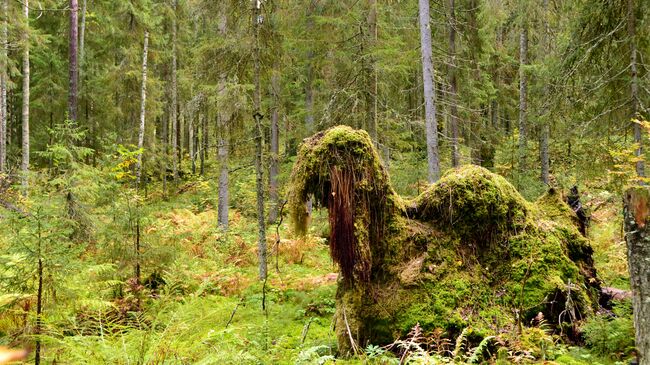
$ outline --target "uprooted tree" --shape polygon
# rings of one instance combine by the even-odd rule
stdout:
[[[547,323],[565,334],[574,331],[575,323],[592,313],[597,306],[600,287],[593,264],[591,245],[578,231],[577,218],[558,192],[551,190],[534,203],[529,203],[502,177],[478,166],[466,166],[448,173],[414,200],[404,200],[393,190],[387,173],[367,133],[340,125],[304,140],[292,173],[290,192],[290,209],[297,233],[304,233],[309,219],[305,204],[310,198],[328,210],[330,230],[329,244],[332,258],[339,266],[341,275],[336,298],[336,329],[340,351],[345,354],[369,343],[386,344],[405,334],[418,323],[423,330],[443,329],[451,337],[470,325],[476,333],[494,334],[506,331],[519,331],[542,313]]]

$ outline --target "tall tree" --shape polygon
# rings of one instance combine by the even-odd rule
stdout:
[[[526,168],[527,142],[527,102],[528,94],[527,73],[526,66],[528,62],[527,56],[528,50],[528,28],[527,23],[524,19],[525,15],[522,11],[521,17],[520,41],[519,76],[519,171],[524,172]]]
[[[2,12],[3,16],[2,25],[2,29],[0,35],[0,63],[0,173],[4,172],[6,168],[7,150],[7,97],[8,75],[8,0],[2,0]]]
[[[540,152],[541,170],[541,179],[544,184],[549,184],[550,163],[549,154],[549,134],[550,136],[549,113],[550,105],[548,100],[544,100],[544,106],[542,110],[540,132],[540,144],[539,148]],[[549,20],[550,14],[548,0],[544,0],[543,4],[544,12],[544,26],[542,30],[542,46],[547,60],[551,51],[550,30]],[[544,91],[544,95],[549,95],[550,91],[549,82],[545,82]]]
[[[377,0],[368,0],[367,28],[368,26],[367,44],[368,52],[366,64],[367,89],[365,93],[366,97],[366,127],[374,143],[378,145],[378,77],[376,59],[372,52],[376,52],[378,37],[378,13]]]
[[[271,113],[270,163],[269,170],[269,179],[270,183],[269,188],[270,207],[269,214],[269,222],[276,222],[279,212],[279,184],[278,180],[279,170],[279,111],[280,99],[279,95],[280,81],[280,72],[277,65],[272,72],[271,79],[271,96],[272,100]]]
[[[224,105],[219,105],[218,126],[218,158],[220,166],[220,171],[218,185],[218,226],[224,230],[228,228],[229,220],[229,174],[229,129],[230,120],[232,116],[228,108]],[[222,70],[219,75],[219,93],[221,102],[224,103],[226,93],[227,81],[227,74]],[[228,20],[226,12],[222,10],[219,15],[219,34],[225,39],[228,29]]]
[[[253,0],[253,42],[254,83],[255,87],[253,102],[255,129],[255,161],[256,179],[258,226],[258,245],[259,267],[259,278],[265,281],[267,274],[267,258],[266,229],[264,199],[263,166],[263,145],[264,139],[262,129],[261,98],[261,85],[260,30],[263,20],[261,12],[262,4],[261,0]]]
[[[146,110],[147,70],[148,51],[149,39],[149,32],[145,29],[144,35],[142,69],[141,101],[140,117],[140,121],[138,137],[138,158],[136,168],[136,189],[139,189],[141,180],[142,166],[142,159],[144,143]]]
[[[457,94],[458,90],[456,56],[456,36],[457,30],[456,17],[455,0],[449,0],[449,52],[450,58],[448,67],[449,85],[450,90],[449,95],[450,120],[451,128],[452,166],[456,167],[460,166],[459,132],[458,113],[458,101]]]
[[[173,0],[172,29],[172,48],[171,93],[171,104],[170,108],[171,128],[172,161],[173,177],[175,182],[178,181],[178,114],[178,96],[177,73],[177,41],[178,25],[177,19],[178,13],[177,9],[178,5],[178,0]]]
[[[22,159],[21,163],[22,183],[23,194],[27,196],[28,190],[28,179],[30,160],[30,127],[29,123],[30,111],[30,51],[29,28],[29,0],[24,0],[23,5],[23,9],[25,28],[22,37],[23,44],[22,65],[23,72],[22,73],[23,80],[22,85],[22,91],[23,95],[22,100]]]
[[[440,176],[438,140],[438,132],[436,106],[436,95],[434,87],[434,71],[432,57],[432,45],[430,19],[430,7],[429,0],[419,0],[419,22],[421,46],[421,57],[423,81],[425,109],[425,120],[427,147],[428,169],[428,178],[430,183],[437,181]]]
[[[627,16],[627,27],[628,39],[630,50],[630,85],[632,112],[632,118],[639,118],[639,106],[637,54],[636,27],[636,11],[635,0],[627,0],[626,4]],[[638,176],[645,177],[643,155],[643,143],[641,127],[638,123],[634,123],[634,140],[638,145],[634,155],[639,159],[636,163],[636,171]]]
[[[78,75],[79,71],[78,66],[78,0],[70,0],[70,19],[69,42],[69,89],[68,112],[70,120],[76,123],[77,119],[78,91]]]

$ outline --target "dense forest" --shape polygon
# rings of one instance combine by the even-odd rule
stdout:
[[[650,1],[635,0],[0,0],[0,363],[71,364],[430,364],[449,363],[650,364],[649,307],[650,259],[644,227],[650,210],[645,163],[650,124]]]

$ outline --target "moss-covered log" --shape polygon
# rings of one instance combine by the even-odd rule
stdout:
[[[330,247],[333,260],[340,266],[341,279],[337,294],[336,329],[342,353],[351,352],[354,345],[385,344],[405,334],[417,323],[425,330],[443,329],[451,337],[471,325],[477,333],[492,334],[519,330],[540,313],[559,330],[571,330],[576,322],[592,313],[598,302],[599,284],[593,264],[589,242],[578,232],[575,216],[556,191],[550,191],[534,203],[527,202],[504,178],[478,166],[466,166],[449,173],[412,201],[403,201],[392,189],[389,178],[366,132],[339,126],[318,134],[304,141],[291,177],[290,207],[297,232],[304,232],[308,219],[304,204],[310,197],[329,210]]]

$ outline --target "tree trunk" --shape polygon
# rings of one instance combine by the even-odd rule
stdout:
[[[146,105],[147,68],[148,45],[149,37],[149,33],[145,29],[144,36],[143,56],[142,67],[142,76],[141,97],[140,120],[138,139],[138,148],[139,150],[136,168],[136,190],[140,187],[142,164],[142,158],[144,143],[145,127]]]
[[[421,53],[425,108],[425,118],[428,166],[428,179],[430,183],[437,181],[440,176],[438,141],[437,115],[436,108],[436,96],[434,86],[434,71],[432,59],[432,44],[430,22],[430,9],[429,0],[419,0],[419,21],[421,44]]]
[[[367,73],[368,83],[366,93],[366,102],[367,128],[373,142],[377,147],[378,143],[378,123],[377,119],[378,109],[378,76],[376,66],[376,61],[374,56],[368,55]],[[372,53],[376,48],[378,37],[378,30],[377,23],[378,17],[377,4],[377,0],[369,0],[369,10],[367,18],[368,32],[368,54]]]
[[[520,60],[519,71],[520,81],[519,104],[519,169],[520,173],[524,172],[526,168],[527,146],[527,77],[525,68],[527,64],[528,40],[528,32],[527,25],[523,22],[520,34]]]
[[[76,124],[77,118],[78,90],[78,9],[78,0],[70,0],[70,22],[69,45],[69,87],[68,114],[68,118]]]
[[[171,105],[170,109],[172,136],[171,144],[172,146],[172,160],[173,178],[176,183],[178,180],[178,160],[177,156],[178,152],[178,117],[177,119],[178,103],[177,76],[177,10],[178,0],[174,0],[173,4],[172,27],[172,76]]]
[[[261,81],[260,76],[261,72],[260,57],[260,40],[259,29],[263,19],[261,16],[261,0],[253,0],[254,41],[254,48],[253,52],[254,64],[254,82],[255,86],[254,105],[255,136],[256,142],[255,163],[256,175],[258,234],[259,275],[260,280],[265,280],[267,275],[267,255],[264,198],[263,167],[263,137],[261,121],[262,117],[261,110]]]
[[[0,35],[1,50],[0,48],[0,173],[6,172],[7,165],[6,161],[8,140],[7,135],[7,95],[8,73],[8,0],[2,0],[3,18],[2,32]]]
[[[634,323],[636,335],[636,345],[640,358],[639,365],[650,365],[650,264],[650,230],[648,217],[650,213],[650,189],[642,186],[628,188],[625,194],[624,201],[624,220],[628,262],[633,300]]]
[[[229,130],[229,126],[232,115],[227,111],[229,108],[220,105],[219,109],[217,134],[218,132],[218,159],[220,170],[218,185],[218,226],[224,230],[228,230],[229,218]],[[224,39],[227,35],[228,20],[225,11],[220,14],[219,25],[219,33]],[[227,76],[225,72],[221,72],[218,88],[220,95],[219,100],[224,100],[226,92],[227,82]]]
[[[196,174],[196,165],[195,152],[194,145],[195,147],[194,134],[194,116],[190,114],[188,122],[188,146],[191,164],[192,174]]]
[[[460,166],[459,133],[457,98],[458,87],[457,82],[456,53],[456,26],[457,26],[455,18],[455,0],[449,0],[450,11],[449,28],[449,46],[450,60],[448,68],[449,76],[450,92],[449,96],[451,127],[452,166],[456,167]]]
[[[306,133],[309,137],[315,132],[314,119],[314,106],[313,83],[313,65],[314,53],[310,47],[307,51],[306,62],[306,71],[305,94],[305,125]],[[314,15],[316,4],[316,0],[311,0],[308,7],[308,11],[306,15],[307,19],[306,30],[307,35],[311,35],[314,27]]]
[[[636,25],[635,4],[634,0],[627,0],[627,27],[628,37],[630,44],[630,70],[631,82],[630,86],[632,106],[632,118],[639,118],[638,102],[639,104],[638,88],[637,49],[636,36]],[[638,144],[638,148],[635,151],[635,157],[643,157],[643,142],[641,126],[637,123],[633,123],[634,131],[634,141]],[[637,175],[642,177],[645,176],[644,169],[644,162],[642,159],[636,162],[636,169]]]
[[[86,20],[87,0],[82,0],[81,15],[81,21],[79,29],[79,81],[78,79],[79,85],[79,90],[81,90],[83,86],[82,87],[83,77],[83,73],[85,65],[85,38]]]
[[[269,194],[271,205],[270,204],[269,221],[272,223],[276,221],[278,217],[279,201],[278,185],[279,165],[279,104],[280,72],[277,68],[273,73],[271,80],[272,108],[271,125],[270,154],[269,180],[270,180]]]
[[[549,176],[550,164],[548,147],[550,130],[549,121],[549,105],[548,101],[545,101],[543,111],[541,118],[540,145],[541,179],[544,184],[549,184]],[[550,16],[548,6],[548,0],[544,0],[544,26],[542,38],[543,46],[545,50],[545,54],[547,58],[551,51],[549,18]],[[550,90],[549,86],[550,82],[546,82],[544,88],[544,95],[550,95]]]
[[[30,58],[29,51],[30,47],[29,34],[29,0],[24,0],[23,5],[25,28],[22,39],[23,43],[23,85],[22,116],[22,158],[21,165],[23,194],[27,197],[28,191],[28,179],[30,159],[29,118],[30,100]]]
[[[200,159],[200,175],[204,176],[205,170],[205,164],[207,144],[207,119],[202,112],[199,115],[199,127],[201,130],[199,141],[200,149],[199,155]]]

